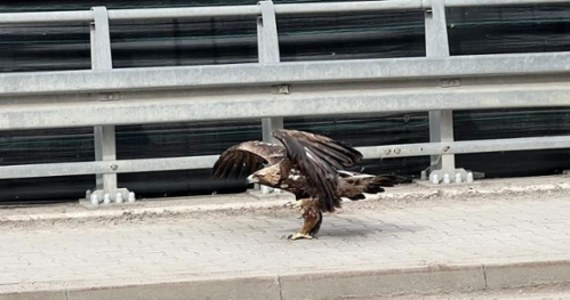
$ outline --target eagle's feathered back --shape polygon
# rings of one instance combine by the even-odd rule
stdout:
[[[311,184],[316,192],[313,196],[320,202],[322,210],[332,212],[336,207],[340,207],[341,199],[337,192],[338,180],[337,170],[350,166],[362,160],[362,154],[353,148],[324,136],[293,130],[276,130],[272,135],[283,144],[287,151],[287,156],[300,172],[309,178]]]

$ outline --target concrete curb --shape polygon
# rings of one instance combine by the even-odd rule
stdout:
[[[0,213],[0,224],[23,222],[52,221],[86,219],[135,218],[139,216],[153,216],[190,214],[195,212],[212,211],[271,209],[281,208],[286,203],[294,200],[293,196],[287,193],[273,194],[263,194],[254,190],[247,193],[232,195],[202,196],[185,197],[156,200],[143,200],[131,205],[127,203],[120,205],[100,206],[96,209],[88,208],[80,204],[59,211],[35,208],[23,209],[16,213]],[[437,186],[421,184],[414,184],[394,187],[379,195],[374,201],[435,198],[440,197],[475,197],[483,195],[518,194],[564,191],[570,191],[570,177],[563,175],[551,176],[503,179],[481,181],[471,184],[458,185],[454,184]]]
[[[47,291],[34,291],[6,294],[0,294],[0,300],[39,299],[51,300],[136,299],[144,300],[149,299],[251,299],[284,300],[307,299],[345,299],[404,294],[428,294],[465,292],[544,285],[550,285],[570,282],[570,261],[541,261],[509,264],[490,264],[459,266],[448,266],[442,265],[400,269],[331,271],[293,275],[248,276],[229,278],[194,280],[179,282],[145,283],[129,285],[79,289],[71,288]]]
[[[18,213],[14,213],[6,215],[0,215],[0,223],[9,223],[43,221],[81,220],[90,219],[105,219],[125,217],[130,218],[135,218],[138,216],[152,216],[189,214],[197,212],[210,211],[227,211],[234,210],[276,208],[282,207],[287,203],[294,200],[293,195],[285,194],[266,196],[260,196],[247,193],[238,196],[234,195],[227,195],[227,200],[223,201],[216,201],[212,200],[213,203],[204,204],[203,201],[207,196],[186,197],[184,201],[179,198],[164,200],[156,200],[140,201],[134,204],[126,203],[120,205],[102,206],[95,208],[88,208],[80,203],[76,205],[72,211],[54,212],[40,212],[23,209]],[[213,198],[221,198],[224,196],[208,196]],[[195,199],[200,200],[199,203],[193,203]],[[239,197],[239,200],[234,200],[235,197]]]

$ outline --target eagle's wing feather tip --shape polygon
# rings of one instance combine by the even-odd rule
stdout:
[[[213,168],[213,174],[220,176],[217,178],[227,178],[234,174],[236,178],[245,170],[249,173],[251,173],[257,169],[262,163],[274,164],[276,163],[285,156],[285,149],[279,145],[266,143],[259,141],[247,141],[230,147],[220,155]],[[279,157],[276,153],[281,154]]]

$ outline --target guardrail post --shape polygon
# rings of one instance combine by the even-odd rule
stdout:
[[[110,38],[109,21],[106,7],[93,7],[91,10],[93,14],[93,21],[90,25],[91,55],[92,71],[104,71],[112,69],[111,43]],[[94,126],[94,139],[95,161],[116,161],[116,146],[115,125],[106,125],[104,126]],[[128,198],[128,189],[117,189],[117,174],[111,171],[110,173],[96,174],[96,184],[95,191],[88,196],[97,198],[92,198],[92,204],[95,204],[93,199],[103,200],[107,205],[109,201],[121,202],[119,200]],[[103,94],[98,97],[98,101],[106,101],[115,99],[112,94]],[[113,166],[108,166],[112,170]]]
[[[425,10],[425,23],[426,57],[446,57],[450,56],[444,0],[431,0],[431,9]],[[430,142],[451,142],[454,140],[453,117],[453,110],[443,110],[441,111],[429,111]],[[441,155],[432,155],[430,166],[430,178],[432,182],[440,181],[449,176],[450,181],[455,181],[456,174],[460,174],[462,182],[467,179],[465,170],[455,168],[455,154],[443,154]],[[441,83],[443,88],[443,82],[439,82]]]
[[[258,3],[261,9],[261,15],[257,20],[258,51],[259,63],[262,64],[272,64],[280,62],[280,57],[277,26],[274,6],[272,1],[262,1]],[[277,129],[283,128],[283,118],[262,118],[262,130],[263,140],[267,142],[275,142],[272,136],[272,132]]]
[[[280,56],[276,16],[273,2],[269,0],[270,1],[261,1],[257,4],[261,7],[261,16],[257,18],[258,55],[260,64],[272,64],[280,62]],[[277,142],[272,136],[274,130],[283,128],[283,118],[273,117],[275,118],[262,118],[262,133],[263,141],[268,142]],[[262,190],[265,194],[273,190],[262,185]]]

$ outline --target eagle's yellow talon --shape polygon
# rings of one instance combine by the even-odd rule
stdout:
[[[301,201],[290,201],[286,203],[285,202],[284,207],[285,207],[293,209],[299,209],[303,208],[300,206],[302,205]]]
[[[288,208],[293,208],[294,204],[294,203],[290,201],[286,203],[282,206]]]
[[[306,239],[313,239],[313,236],[305,234],[297,233],[287,236],[289,237],[287,238],[291,240]]]

